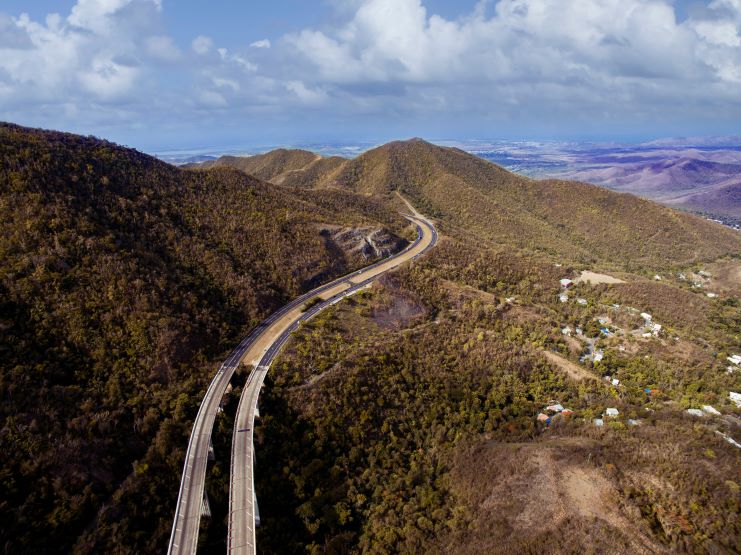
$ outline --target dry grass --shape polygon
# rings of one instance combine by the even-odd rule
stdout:
[[[555,365],[566,373],[568,377],[576,381],[580,381],[586,379],[599,381],[597,377],[588,370],[551,351],[543,351],[544,356],[548,359],[548,361]]]
[[[451,484],[457,499],[464,507],[470,519],[468,529],[448,539],[458,553],[665,553],[666,549],[651,539],[648,528],[635,520],[634,515],[627,514],[618,502],[619,493],[608,477],[609,469],[597,467],[591,463],[590,451],[592,440],[579,438],[568,438],[525,444],[484,443],[459,454],[451,474]]]

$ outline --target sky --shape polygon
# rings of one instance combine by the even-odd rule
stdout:
[[[642,140],[674,136],[741,135],[741,0],[276,0],[264,1],[126,0],[3,0],[0,4],[0,120],[99,136],[147,151],[243,145],[352,141],[378,142],[416,136],[432,139]]]

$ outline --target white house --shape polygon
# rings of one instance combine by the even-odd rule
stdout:
[[[699,417],[703,417],[704,415],[703,411],[699,409],[691,408],[686,410],[687,413],[694,416]]]
[[[647,313],[643,312],[639,314],[643,319],[647,321],[651,321],[653,316]]]
[[[606,416],[611,417],[616,417],[620,414],[617,408],[607,408],[605,414]]]
[[[721,414],[718,410],[713,407],[709,405],[704,405],[702,408],[703,411],[709,414],[720,416]]]
[[[573,281],[572,280],[567,278],[564,278],[560,280],[560,282],[561,286],[565,288],[570,286],[573,285]]]

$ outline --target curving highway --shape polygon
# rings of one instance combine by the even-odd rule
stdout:
[[[206,473],[212,428],[222,398],[235,370],[243,360],[254,367],[244,387],[239,403],[232,441],[228,553],[256,553],[255,538],[255,499],[253,461],[253,426],[259,393],[269,366],[282,347],[301,322],[310,318],[320,311],[367,286],[378,277],[407,261],[415,259],[436,244],[438,236],[433,224],[418,213],[407,203],[413,214],[404,216],[417,225],[418,235],[416,241],[398,254],[317,288],[293,300],[258,325],[232,352],[219,369],[209,386],[196,416],[188,445],[168,550],[172,554],[196,554],[198,536],[203,503]],[[323,300],[302,313],[302,305],[316,296]]]

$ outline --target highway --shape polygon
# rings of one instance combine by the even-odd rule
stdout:
[[[404,216],[417,225],[418,236],[414,243],[395,255],[317,288],[295,299],[274,313],[255,328],[230,354],[210,383],[195,419],[187,450],[168,550],[170,554],[196,554],[211,434],[220,402],[236,369],[243,360],[254,366],[242,392],[236,418],[232,443],[228,549],[229,553],[255,553],[255,500],[253,464],[253,426],[258,397],[267,371],[273,360],[300,322],[308,319],[320,311],[367,286],[379,276],[410,260],[414,260],[436,244],[438,236],[433,224],[418,213],[407,203],[413,214]],[[304,312],[300,309],[309,300],[318,296],[323,300]]]

